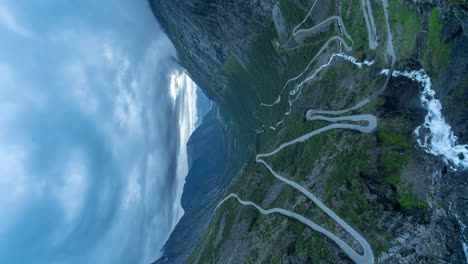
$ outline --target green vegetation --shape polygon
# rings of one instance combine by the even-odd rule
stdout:
[[[381,167],[385,177],[384,181],[392,185],[396,186],[400,181],[400,177],[403,171],[404,167],[409,161],[410,156],[412,148],[411,142],[409,140],[409,136],[402,132],[396,130],[384,129],[378,133],[378,141],[385,149],[379,160],[379,167]]]
[[[279,0],[279,6],[282,12],[284,19],[290,30],[294,27],[300,23],[307,14],[307,12],[299,7],[293,2],[295,1],[287,0]]]
[[[247,62],[239,62],[232,56],[228,58],[225,70],[225,74],[228,80],[228,87],[231,87],[224,94],[227,110],[231,113],[235,113],[238,117],[246,122],[243,126],[248,125],[255,127],[251,122],[254,122],[252,114],[260,102],[260,98],[269,92],[279,90],[278,85],[283,82],[284,77],[280,74],[271,74],[272,71],[275,71],[275,66],[278,60],[277,55],[272,43],[276,33],[272,23],[253,43],[252,52],[246,57],[250,60]]]
[[[412,188],[409,186],[405,186],[407,187],[402,187],[398,189],[398,197],[399,195],[398,202],[404,210],[422,209],[426,209],[430,206],[426,202],[419,200],[412,192]]]
[[[273,102],[279,94],[287,80],[300,74],[316,53],[325,40],[317,42],[316,47],[310,46],[306,49],[299,49],[285,53],[279,53],[274,47],[273,42],[276,41],[276,31],[272,22],[253,42],[251,50],[246,58],[249,60],[242,62],[236,60],[233,56],[229,57],[225,69],[225,74],[228,80],[228,87],[231,87],[225,93],[227,111],[234,113],[244,122],[243,125],[248,125],[254,122],[252,113],[256,110],[260,102]],[[284,112],[287,105],[287,95],[292,86],[288,86],[283,94],[281,107],[275,107],[272,112],[270,108],[260,117],[266,122],[276,119],[281,111]]]
[[[400,147],[402,151],[406,152],[411,151],[412,147],[412,146],[407,135],[396,133],[388,129],[378,132],[378,134],[379,139],[382,143],[382,145],[387,147],[396,146]]]
[[[252,115],[256,110],[260,102],[273,102],[280,93],[285,83],[291,78],[296,76],[301,73],[329,37],[330,34],[322,33],[317,35],[314,39],[314,43],[308,43],[306,47],[296,49],[289,51],[278,51],[275,47],[275,42],[278,41],[275,29],[272,21],[262,33],[257,36],[252,42],[252,46],[247,56],[243,57],[248,59],[248,61],[239,61],[236,57],[232,56],[228,58],[224,71],[228,81],[228,89],[224,92],[224,97],[226,101],[226,110],[237,115],[237,119],[243,122],[242,126],[258,127],[259,125]],[[260,108],[259,117],[265,122],[270,123],[276,121],[280,113],[284,113],[288,107],[287,98],[289,92],[295,83],[291,83],[282,94],[282,99],[279,107],[264,109]],[[285,14],[294,14],[289,16],[296,24],[300,22],[306,14],[303,10],[297,7],[292,1],[286,0],[281,0],[280,5]]]
[[[354,0],[342,0],[342,9],[341,7],[342,12],[341,16],[348,32],[353,39],[353,50],[354,56],[360,59],[367,57],[371,57],[371,52],[368,45],[368,34],[366,24],[363,16],[361,2]]]
[[[286,231],[290,231],[297,235],[296,239],[291,243],[291,247],[292,255],[304,254],[310,258],[307,263],[319,264],[322,260],[331,258],[328,247],[325,243],[323,238],[316,236],[312,235],[306,236],[304,230],[304,224],[296,222],[292,222]]]
[[[403,171],[404,166],[406,165],[409,160],[408,157],[399,153],[390,151],[384,153],[381,157],[379,161],[379,166],[381,166],[383,170],[385,177],[385,182],[395,186],[400,182],[400,177]]]
[[[412,5],[405,5],[402,1],[394,0],[389,1],[389,12],[390,20],[389,22],[392,29],[394,40],[394,44],[397,50],[396,51],[399,57],[406,58],[411,56],[411,53],[415,45],[416,40],[421,31],[421,27],[419,14]]]
[[[321,156],[326,156],[331,149],[327,148],[331,143],[331,139],[326,135],[331,135],[337,133],[334,131],[330,131],[322,133],[307,141],[307,144],[297,144],[283,150],[279,153],[267,160],[273,167],[276,170],[289,175],[293,178],[301,179],[310,173],[311,170],[314,166],[314,161],[318,160]],[[320,127],[323,123],[311,127],[308,123],[298,122],[300,123],[291,123],[291,127],[286,130],[282,130],[275,141],[278,142],[277,145],[270,145],[273,146],[278,146],[282,143],[288,141],[315,129]],[[297,126],[297,130],[293,128]]]
[[[450,47],[445,43],[443,43],[441,37],[442,23],[439,12],[436,7],[432,11],[429,19],[428,30],[429,28],[427,45],[424,57],[424,61],[425,63],[424,67],[429,69],[434,73],[446,70],[448,60],[451,53]]]
[[[392,130],[387,129],[378,132],[378,140],[381,146],[385,147],[385,149],[379,160],[379,166],[381,167],[385,177],[383,180],[386,183],[390,184],[396,188],[398,197],[398,202],[403,210],[410,211],[417,209],[426,209],[429,205],[425,202],[420,200],[413,194],[412,185],[401,180],[401,176],[403,172],[405,165],[409,162],[412,151],[412,146],[408,135],[401,131]]]
[[[276,172],[302,184],[320,197],[324,203],[359,231],[365,230],[365,237],[373,247],[376,256],[388,249],[388,244],[393,238],[391,234],[385,232],[386,224],[376,220],[381,218],[380,214],[398,203],[404,211],[425,211],[429,205],[414,195],[412,185],[401,176],[414,155],[410,135],[411,121],[399,117],[385,116],[379,118],[379,133],[365,134],[348,130],[331,130],[315,136],[304,142],[289,147],[265,160]],[[282,263],[286,257],[294,256],[308,263],[318,263],[322,260],[332,261],[327,238],[307,228],[303,224],[279,215],[262,216],[252,207],[241,206],[233,199],[219,208],[202,240],[189,258],[189,262],[210,263],[217,262],[223,249],[233,244],[248,248],[245,258],[246,263],[264,262],[273,263]],[[275,48],[277,38],[274,26],[271,22],[263,33],[259,34],[253,42],[252,50],[244,57],[249,61],[239,61],[232,55],[228,60],[225,70],[229,88],[225,94],[228,111],[250,118],[260,102],[269,103],[274,101],[288,79],[300,74],[326,40],[335,33],[331,29],[307,40],[305,45],[289,51],[282,51]],[[375,78],[375,73],[365,67],[358,69],[350,64],[337,62],[304,87],[290,114],[285,117],[283,125],[274,131],[267,130],[264,134],[257,136],[257,153],[268,152],[282,144],[316,129],[327,126],[328,122],[320,121],[304,122],[304,109],[343,109],[354,105],[382,84],[383,79]],[[332,220],[299,192],[275,179],[263,165],[251,161],[228,187],[225,193],[237,193],[240,198],[254,202],[266,208],[280,207],[289,209],[310,218],[333,232],[341,231]],[[397,53],[403,57],[411,55],[421,28],[419,14],[410,6],[404,6],[398,1],[389,1],[390,26],[397,37]],[[359,59],[374,57],[374,51],[369,51],[367,30],[362,13],[361,2],[356,0],[342,0],[341,15],[354,43],[353,55]],[[280,0],[279,4],[289,29],[301,22],[308,10],[308,1]],[[302,78],[284,89],[280,104],[273,107],[258,109],[257,117],[269,125],[280,120],[288,106],[287,97],[289,92]],[[441,62],[449,53],[443,50],[447,46],[440,41],[440,18],[437,11],[433,11],[429,25],[429,51],[443,49],[439,57],[430,59],[430,63]],[[370,113],[377,115],[382,112],[383,96],[365,107],[349,114]],[[372,0],[378,32],[386,32],[382,6]],[[382,193],[394,192],[396,198],[378,197]],[[374,199],[388,199],[387,204],[380,204]],[[379,63],[383,55],[379,52],[375,60]],[[257,244],[247,244],[253,240]]]
[[[329,167],[333,169],[325,187],[327,191],[331,192],[339,186],[352,183],[360,169],[361,168],[366,166],[365,163],[367,162],[368,158],[363,149],[360,145],[363,143],[365,136],[357,134],[346,135],[351,132],[345,131],[336,131],[337,135],[333,140],[336,142],[344,142],[344,140],[350,140],[346,150],[340,151],[339,148],[335,148],[336,153],[334,158],[328,161]],[[357,185],[353,187],[358,187]]]

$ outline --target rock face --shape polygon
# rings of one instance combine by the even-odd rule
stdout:
[[[411,1],[419,5],[437,5],[446,20],[446,25],[448,24],[457,31],[460,30],[459,34],[462,33],[466,36],[468,36],[468,6],[466,3],[454,1],[436,0],[413,0]]]
[[[241,206],[233,201],[226,203],[213,215],[213,210],[222,195],[235,193],[266,208],[279,207],[296,211],[317,222],[354,246],[352,239],[302,195],[274,179],[264,167],[255,163],[250,154],[240,157],[235,154],[248,152],[253,143],[248,139],[256,135],[255,146],[256,153],[264,153],[289,140],[328,124],[303,121],[306,109],[336,110],[349,108],[384,84],[381,70],[388,68],[390,59],[386,51],[386,26],[381,0],[372,1],[380,46],[372,51],[367,45],[368,36],[360,0],[150,0],[155,15],[178,50],[180,62],[205,93],[219,104],[219,110],[212,111],[189,142],[190,169],[182,200],[186,213],[166,244],[163,257],[157,263],[350,263],[350,259],[330,240],[290,219],[275,215],[263,216],[253,209]],[[391,79],[386,90],[367,106],[351,114],[374,114],[379,120],[377,130],[365,135],[351,131],[331,131],[279,153],[268,161],[277,172],[302,184],[363,235],[371,243],[377,263],[465,263],[463,245],[467,245],[467,171],[453,171],[441,158],[428,154],[418,145],[414,131],[423,121],[427,111],[421,104],[419,96],[421,87],[417,83],[401,77]],[[397,55],[396,69],[400,71],[424,69],[431,78],[434,90],[443,107],[442,113],[462,145],[467,143],[468,119],[468,70],[467,5],[454,1],[431,0],[389,0],[389,22]],[[346,53],[361,61],[368,59],[374,62],[373,67],[357,67],[339,60],[330,63],[329,67],[291,96],[294,86],[327,61],[332,53],[344,49],[334,41],[316,57],[317,52],[330,37],[342,34],[344,26],[352,39],[353,50]],[[314,4],[316,8],[302,28],[310,27],[333,15],[341,16],[343,25],[328,23],[313,34],[296,43],[289,41],[294,27],[300,23]]]
[[[249,37],[255,36],[261,31],[270,17],[275,0],[240,0],[236,1],[198,0],[150,0],[154,13],[178,51],[180,58],[180,62],[187,70],[190,75],[212,100],[222,103],[225,101],[223,95],[227,86],[227,82],[224,72],[226,61],[229,56],[233,56],[242,63],[249,59],[245,57],[250,47]]]

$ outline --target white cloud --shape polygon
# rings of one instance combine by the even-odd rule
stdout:
[[[0,3],[0,22],[4,27],[13,32],[24,37],[28,37],[28,38],[32,37],[32,35],[31,31],[22,25],[18,21],[16,14],[11,8],[5,5],[5,3]]]
[[[97,97],[93,92],[89,83],[86,66],[82,61],[73,59],[74,60],[67,61],[62,68],[65,80],[64,85],[70,85],[72,89],[72,93],[75,100],[84,112],[90,115],[94,115],[97,114],[99,107],[99,102]]]
[[[74,154],[67,164],[64,171],[64,176],[61,184],[54,187],[54,193],[56,198],[63,210],[66,222],[74,222],[79,215],[82,209],[87,187],[88,175],[87,177],[88,172],[82,158],[78,154]]]
[[[172,197],[166,201],[168,171],[173,146],[157,143],[170,139],[165,129],[166,115],[165,94],[160,95],[167,71],[166,57],[176,56],[169,40],[155,29],[153,16],[145,3],[123,1],[111,6],[125,9],[121,15],[94,17],[95,11],[89,13],[91,20],[84,21],[82,11],[91,9],[61,9],[74,4],[55,4],[44,1],[42,6],[53,12],[64,12],[53,19],[47,19],[38,24],[28,24],[30,20],[23,20],[23,10],[34,16],[38,14],[35,5],[21,4],[11,0],[0,0],[0,30],[14,41],[25,41],[20,36],[29,37],[31,49],[24,50],[21,57],[10,56],[11,50],[4,49],[7,58],[13,58],[10,65],[0,63],[0,209],[0,233],[3,217],[15,223],[30,219],[32,213],[39,218],[48,217],[49,211],[63,213],[49,223],[33,220],[28,227],[46,233],[43,238],[52,243],[41,244],[40,256],[33,255],[34,247],[24,252],[26,258],[49,263],[48,256],[64,255],[54,251],[62,245],[72,251],[76,249],[73,245],[82,245],[81,237],[93,238],[90,248],[79,252],[81,262],[98,263],[120,262],[125,263],[140,263],[142,245],[148,238],[157,246],[146,247],[154,260],[154,249],[160,247],[170,232],[164,216],[172,211]],[[93,7],[103,7],[109,4],[87,0],[79,5]],[[87,162],[96,156],[103,159],[95,166],[89,167]],[[157,158],[148,159],[151,164],[143,162],[150,148]],[[63,151],[80,147],[79,152],[62,157]],[[33,105],[51,106],[43,111],[30,111]],[[125,7],[139,6],[137,12],[129,12]],[[12,233],[21,235],[25,231],[21,230],[5,229]],[[61,137],[58,143],[48,141],[54,135]],[[43,59],[40,71],[36,71],[36,61]],[[71,115],[55,115],[53,111],[62,111]],[[11,215],[10,207],[23,214]],[[122,20],[122,15],[127,15],[135,21]],[[27,148],[13,147],[24,141]],[[36,208],[47,209],[37,215]],[[23,67],[28,60],[34,65]],[[10,246],[6,244],[1,246],[10,251]],[[103,260],[87,261],[89,257]],[[40,189],[34,186],[42,181]],[[34,171],[27,166],[37,166]],[[7,170],[9,177],[3,177]],[[20,201],[25,206],[18,207]],[[12,6],[5,6],[6,1]]]
[[[25,80],[21,78],[11,65],[0,60],[0,103],[2,107],[9,106],[11,110],[15,110],[16,111],[20,110],[21,106],[30,106],[42,108],[46,105],[47,100],[43,94],[36,90],[32,89],[29,85],[25,84]],[[3,111],[3,115],[5,114]]]
[[[168,156],[156,150],[155,151],[147,154],[146,161],[146,169],[144,190],[145,218],[144,229],[146,234],[151,234],[145,236],[142,247],[143,251],[142,255],[143,259],[143,263],[150,263],[161,256],[160,250],[163,246],[165,242],[169,237],[173,227],[174,219],[170,218],[173,207],[161,207],[161,204],[154,201],[155,200],[162,200],[164,196],[168,191],[165,186],[165,179],[157,176],[160,175],[164,175],[166,168],[161,164],[167,164]],[[166,219],[161,219],[161,215],[165,215]]]
[[[5,230],[10,223],[16,216],[28,193],[29,186],[25,166],[26,152],[18,148],[6,146],[5,144],[1,144],[0,147],[0,208],[2,208],[2,212],[0,216],[0,233]]]
[[[107,42],[107,38],[106,34],[98,35],[90,33],[88,30],[80,29],[62,29],[51,34],[49,38],[52,43],[66,50],[72,51],[67,54],[59,67],[61,70],[61,74],[57,74],[62,87],[70,87],[72,91],[70,100],[80,107],[83,112],[91,116],[96,117],[100,115],[103,107],[103,96],[113,96],[115,93],[112,88],[112,84],[109,79],[111,72],[115,71],[114,52],[111,46]]]
[[[103,54],[104,58],[108,59],[106,60],[112,63],[114,59],[114,51],[113,51],[111,46],[110,45],[106,43],[105,45],[104,43],[103,50]]]
[[[0,168],[0,185],[2,189],[2,198],[8,201],[13,201],[24,195],[26,190],[26,173],[24,168],[24,164],[26,156],[25,152],[17,148],[6,148],[5,149],[3,145],[0,149],[0,164],[2,164]],[[5,208],[7,206],[1,206],[1,208]]]
[[[116,121],[120,127],[127,130],[136,132],[139,136],[142,123],[141,125],[142,119],[141,121],[142,106],[138,101],[135,95],[130,93],[127,89],[122,89],[118,91],[118,94],[115,99],[114,112],[114,116]]]
[[[141,201],[142,195],[142,188],[140,183],[139,182],[140,175],[141,173],[137,166],[135,167],[128,178],[127,185],[126,184],[127,187],[124,194],[123,201],[123,208],[125,209],[129,209],[132,205],[137,204]]]
[[[83,209],[88,185],[88,170],[80,152],[75,151],[70,158],[64,167],[62,173],[62,177],[59,182],[49,182],[53,197],[55,198],[62,210],[64,218],[64,222],[57,227],[50,237],[51,244],[55,246],[62,244],[65,239],[69,237],[72,232],[76,229],[78,221]]]
[[[42,194],[43,185],[39,180],[32,184],[31,176],[27,169],[27,159],[28,161],[31,146],[13,130],[21,112],[25,112],[25,107],[38,106],[43,106],[45,103],[45,98],[39,93],[28,88],[22,81],[11,65],[0,61],[0,163],[0,208],[2,208],[2,213],[0,216],[0,232],[6,229],[9,224],[14,221],[28,201],[30,199]]]
[[[46,104],[46,98],[39,92],[32,89],[27,85],[24,82],[10,64],[0,61],[0,171],[0,208],[2,208],[2,213],[0,216],[0,232],[6,230],[11,223],[17,218],[27,204],[35,199],[42,196],[45,185],[44,182],[38,179],[32,179],[35,175],[30,172],[27,167],[33,145],[28,138],[22,137],[21,133],[15,132],[15,127],[20,121],[21,114],[25,113],[33,108],[42,107]]]
[[[121,50],[111,45],[111,37],[105,34],[99,36],[89,31],[83,30],[66,30],[54,33],[50,38],[53,42],[74,50],[61,67],[64,77],[62,81],[62,86],[71,86],[73,91],[72,101],[76,102],[84,112],[96,117],[106,116],[100,125],[114,131],[116,126],[132,136],[141,136],[143,121],[143,106],[139,97],[140,81],[135,79],[134,66],[128,57],[122,54]],[[112,111],[113,119],[109,120],[104,112],[108,110],[105,106],[108,102],[112,102]],[[79,48],[75,45],[79,42]]]

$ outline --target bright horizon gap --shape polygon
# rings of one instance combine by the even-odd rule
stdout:
[[[174,108],[180,102],[179,121],[179,132],[180,144],[177,167],[176,182],[177,189],[176,190],[176,198],[173,210],[176,212],[173,218],[173,229],[184,213],[181,203],[181,199],[186,178],[189,168],[188,168],[187,145],[189,138],[196,128],[196,124],[198,120],[197,101],[197,89],[199,89],[190,77],[183,71],[175,70],[170,76],[170,93]]]

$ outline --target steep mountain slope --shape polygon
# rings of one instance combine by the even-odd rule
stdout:
[[[256,152],[265,154],[251,160],[235,178],[223,195],[237,194],[219,205],[204,234],[186,262],[191,263],[352,263],[361,257],[370,263],[463,263],[466,258],[463,247],[467,242],[467,199],[466,144],[467,119],[468,51],[466,24],[466,5],[456,1],[323,0],[237,1],[178,0],[174,1],[151,0],[154,12],[179,52],[181,62],[191,75],[234,121],[230,124],[241,130],[243,135],[256,135]],[[294,217],[290,213],[299,214],[317,224],[320,228]],[[279,208],[290,217],[258,209]],[[181,263],[186,257],[181,258],[165,260],[169,263]],[[365,243],[371,246],[372,254],[366,254]],[[246,206],[250,201],[260,207]],[[169,242],[175,246],[180,239]]]
[[[175,228],[165,246],[163,255],[157,263],[171,261],[171,263],[181,263],[189,254],[205,230],[212,215],[217,202],[222,195],[227,185],[249,157],[250,152],[247,139],[242,137],[238,130],[231,123],[230,119],[220,112],[218,107],[214,106],[204,118],[200,126],[194,131],[187,144],[187,149],[189,168],[182,198],[182,203],[185,213]]]

